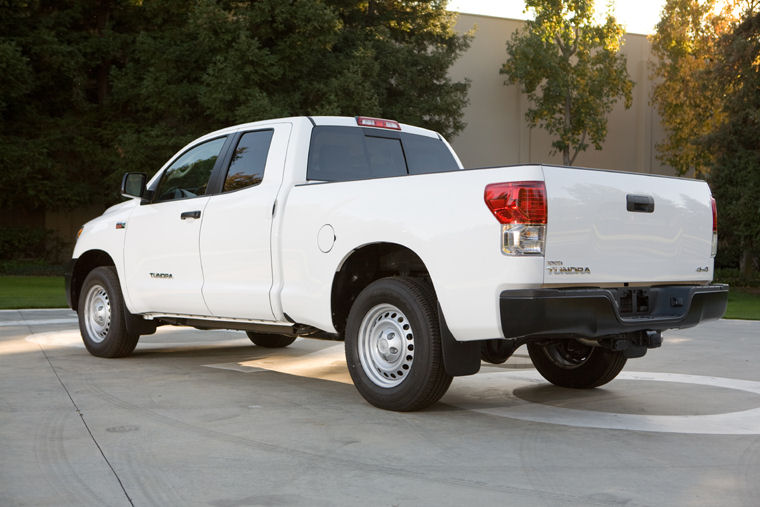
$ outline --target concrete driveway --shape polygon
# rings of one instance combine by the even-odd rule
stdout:
[[[107,360],[90,356],[81,344],[73,312],[62,310],[0,311],[0,505],[205,505],[220,506],[269,505],[722,505],[759,505],[760,492],[760,322],[719,321],[691,329],[666,333],[664,347],[629,363],[619,378],[602,388],[586,391],[557,388],[539,379],[523,348],[502,367],[484,366],[478,375],[455,379],[444,400],[425,412],[404,414],[381,411],[367,404],[350,384],[340,343],[300,339],[285,350],[255,348],[241,332],[161,328],[156,335],[143,337],[131,358]]]

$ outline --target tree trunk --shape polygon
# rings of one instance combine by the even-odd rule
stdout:
[[[755,271],[754,261],[755,259],[753,253],[754,253],[750,248],[745,248],[742,252],[740,259],[740,271],[742,275],[747,276],[752,275]]]
[[[563,165],[567,166],[571,165],[570,156],[570,150],[569,146],[566,146],[563,150]]]

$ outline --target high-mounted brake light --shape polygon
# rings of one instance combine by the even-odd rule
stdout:
[[[717,253],[718,243],[718,237],[717,230],[718,232],[717,211],[716,200],[711,197],[712,215],[712,233],[711,256],[715,257]]]
[[[498,183],[487,185],[484,192],[484,199],[487,206],[502,226],[501,236],[502,240],[502,252],[507,255],[543,255],[544,251],[547,216],[547,204],[545,184],[541,181],[522,181],[520,182]]]
[[[387,129],[402,130],[398,122],[391,120],[359,116],[356,116],[357,125],[365,127],[385,128]]]

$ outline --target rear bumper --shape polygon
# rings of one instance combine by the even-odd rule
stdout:
[[[532,289],[503,291],[500,296],[500,310],[502,330],[506,338],[550,336],[554,337],[569,336],[593,338],[645,330],[661,330],[692,327],[703,321],[721,318],[726,310],[728,290],[728,285],[716,284],[705,286],[666,286],[645,288],[631,287],[608,289]],[[633,309],[630,303],[633,292]]]

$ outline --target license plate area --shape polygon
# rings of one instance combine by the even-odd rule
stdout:
[[[629,288],[622,288],[617,290],[616,298],[618,306],[618,310],[621,317],[630,317],[647,316],[652,313],[653,301],[651,301],[651,295],[649,289]]]

